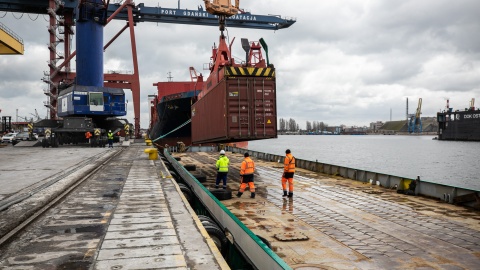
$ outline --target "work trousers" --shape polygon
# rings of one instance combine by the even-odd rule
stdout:
[[[288,189],[290,193],[293,193],[294,188],[293,181],[293,177],[294,173],[284,173],[282,176],[282,187],[283,191],[287,191],[287,181],[288,183]]]
[[[223,182],[223,188],[226,188],[227,176],[228,172],[217,172],[216,182],[216,186],[217,188],[220,182],[221,179]]]
[[[239,192],[242,193],[244,192],[247,185],[249,186],[249,189],[251,193],[254,193],[255,191],[254,179],[254,175],[252,174],[248,174],[250,175],[244,175],[242,176],[242,180],[240,186]]]

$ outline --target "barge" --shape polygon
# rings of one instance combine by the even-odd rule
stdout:
[[[295,197],[283,199],[280,182],[283,156],[274,155],[238,148],[228,148],[227,154],[231,162],[227,184],[227,191],[237,191],[239,187],[238,169],[243,158],[243,153],[248,151],[256,163],[255,180],[255,200],[245,196],[241,198],[221,197],[215,186],[215,169],[210,166],[216,159],[218,152],[212,149],[209,153],[202,145],[200,152],[170,153],[165,149],[163,159],[171,164],[183,185],[183,190],[197,214],[210,216],[225,233],[229,247],[237,247],[256,269],[392,269],[443,268],[473,269],[479,264],[480,239],[479,212],[470,208],[457,206],[464,194],[478,196],[478,191],[469,190],[418,181],[413,194],[398,193],[396,189],[407,189],[414,180],[400,177],[298,159],[295,180]],[[441,196],[445,194],[445,200],[434,196]],[[198,174],[204,175],[201,182]],[[226,260],[231,260],[227,251]]]
[[[454,109],[449,107],[447,102],[447,110],[437,113],[437,118],[439,125],[438,136],[438,140],[472,141],[480,141],[480,109],[474,107],[474,99],[471,100],[470,107],[462,111],[458,110],[452,110]]]

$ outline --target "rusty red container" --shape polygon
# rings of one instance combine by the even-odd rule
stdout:
[[[248,141],[253,140],[276,138],[277,134],[276,86],[275,77],[231,76],[226,76],[212,89],[205,94],[202,98],[192,105],[192,143],[214,143]]]

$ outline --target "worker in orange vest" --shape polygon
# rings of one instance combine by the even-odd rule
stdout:
[[[248,184],[251,194],[251,198],[255,198],[255,192],[254,177],[255,165],[253,161],[249,156],[248,152],[244,154],[244,159],[242,162],[240,171],[241,181],[240,188],[237,194],[237,197],[241,197],[247,185]]]
[[[293,196],[293,178],[295,170],[295,158],[291,153],[291,152],[288,148],[285,153],[286,153],[286,156],[284,160],[284,172],[282,176],[283,197],[287,197],[292,198]],[[289,191],[287,196],[287,180],[288,182],[288,187]]]
[[[90,143],[90,139],[92,136],[92,135],[88,130],[85,134],[85,136],[89,143]]]

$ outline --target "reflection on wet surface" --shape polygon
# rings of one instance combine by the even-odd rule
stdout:
[[[287,211],[291,214],[293,214],[293,198],[289,198],[287,199],[283,199],[282,209],[283,211]]]

